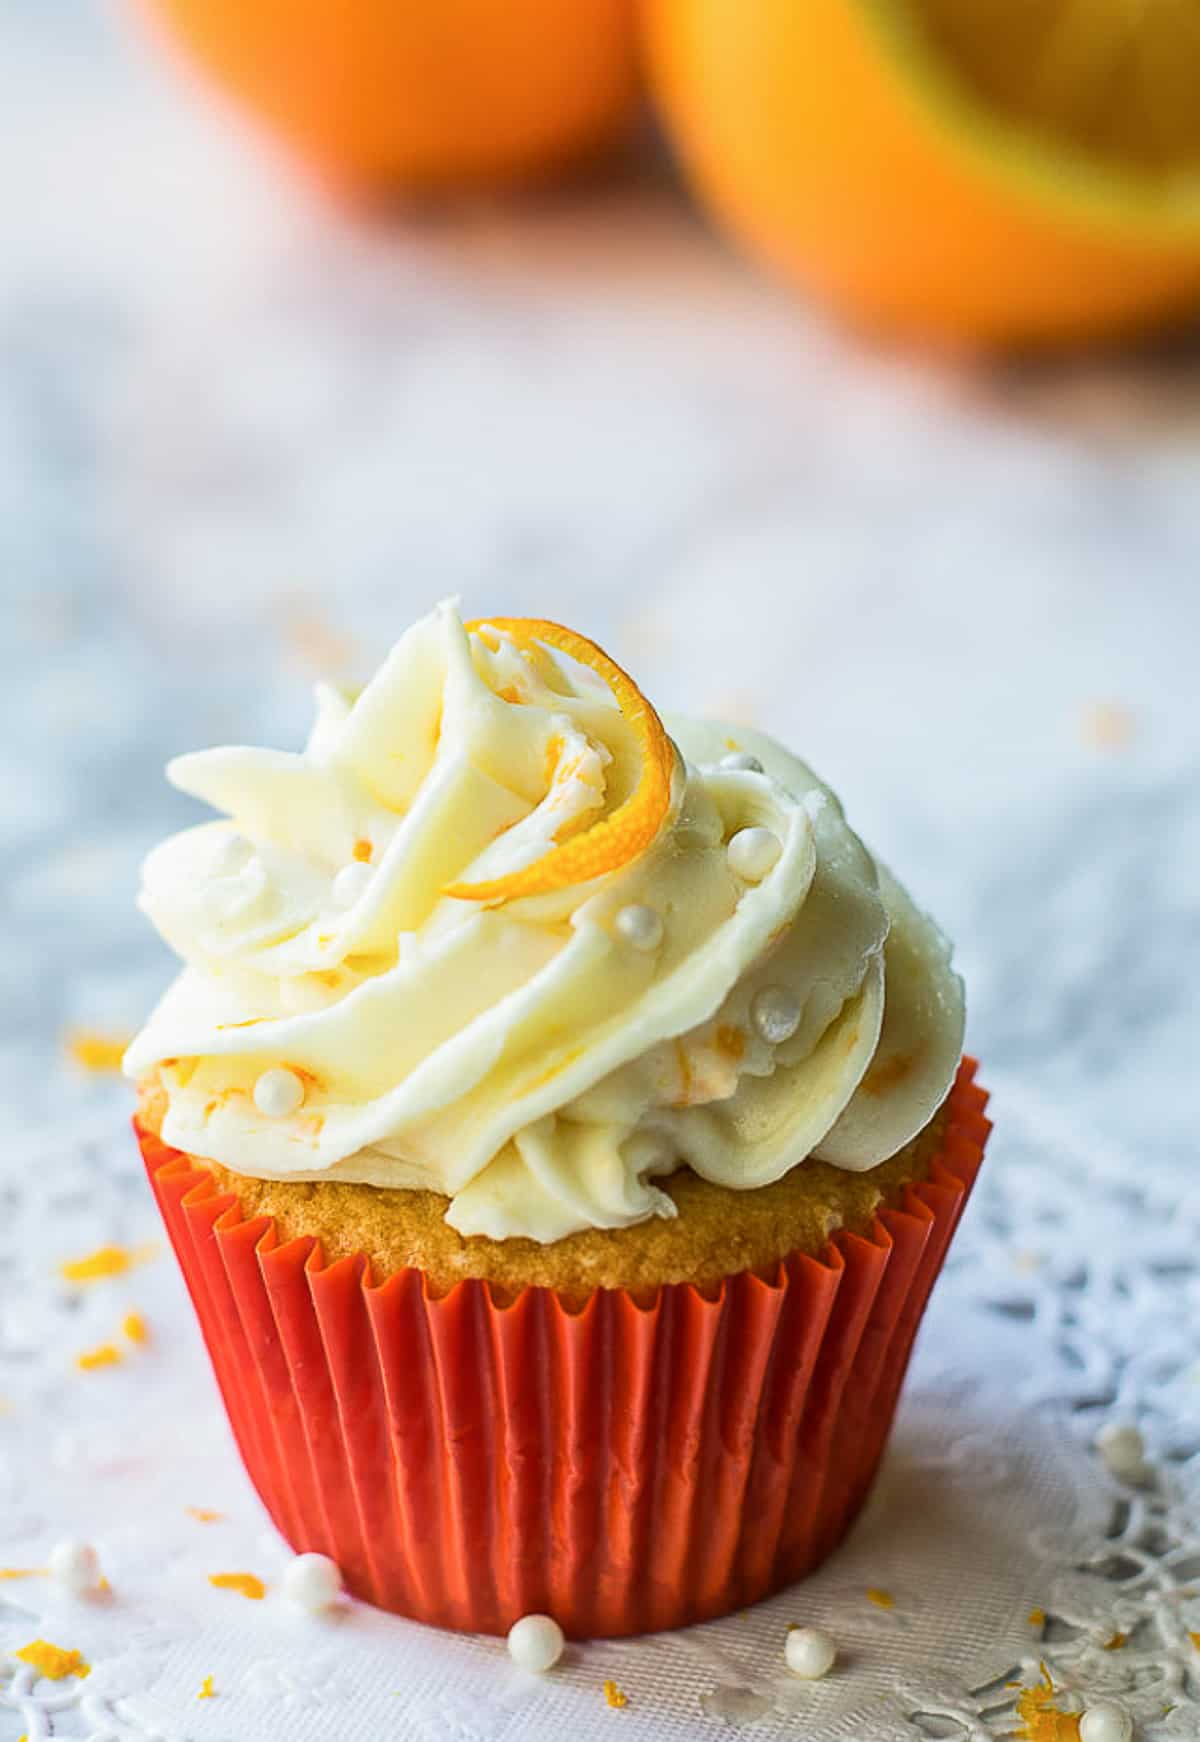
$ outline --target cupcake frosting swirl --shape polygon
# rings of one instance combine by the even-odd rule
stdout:
[[[126,1055],[129,1075],[158,1074],[166,1096],[165,1141],[251,1176],[300,1180],[331,1178],[445,1193],[448,1221],[462,1233],[549,1241],[585,1227],[620,1227],[675,1208],[655,1180],[684,1164],[726,1187],[759,1187],[814,1154],[843,1168],[871,1169],[925,1125],[949,1088],[961,1049],[964,1001],[943,937],[848,828],[836,799],[803,764],[761,734],[709,723],[669,721],[676,756],[667,809],[649,846],[583,882],[490,903],[446,892],[466,884],[497,884],[610,813],[637,786],[641,749],[627,712],[590,672],[488,625],[469,632],[447,605],[410,629],[359,696],[320,687],[316,724],[301,754],[232,747],[179,757],[167,770],[174,783],[226,815],[168,839],[146,859],[140,904],[186,965]]]

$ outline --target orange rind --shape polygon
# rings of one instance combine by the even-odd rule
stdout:
[[[469,633],[490,629],[508,636],[518,647],[549,646],[598,675],[609,688],[641,754],[641,771],[635,788],[613,811],[567,841],[558,844],[533,863],[497,879],[449,884],[442,893],[457,899],[497,904],[585,882],[629,864],[654,841],[669,810],[676,752],[656,711],[626,672],[592,640],[562,625],[541,619],[494,618],[467,623]]]

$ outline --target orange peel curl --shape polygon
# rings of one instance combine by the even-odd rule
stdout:
[[[453,898],[496,904],[581,883],[625,866],[653,842],[669,809],[676,752],[657,713],[629,675],[594,642],[575,631],[548,620],[498,617],[468,622],[468,633],[491,629],[509,636],[520,647],[548,646],[563,653],[602,678],[612,694],[641,751],[642,767],[636,787],[615,810],[529,865],[498,878],[475,883],[461,882],[448,885],[442,893]]]

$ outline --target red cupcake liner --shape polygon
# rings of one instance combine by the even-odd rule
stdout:
[[[766,1276],[744,1271],[713,1287],[662,1285],[649,1301],[602,1288],[574,1311],[551,1289],[531,1286],[507,1301],[472,1279],[437,1297],[419,1271],[403,1270],[376,1284],[364,1255],[326,1265],[316,1238],[279,1242],[273,1218],[244,1219],[237,1196],[219,1191],[205,1166],[137,1127],[149,1176],[198,1316],[245,1466],[272,1517],[293,1548],[331,1555],[354,1593],[375,1604],[438,1626],[502,1634],[522,1613],[548,1612],[574,1637],[632,1634],[700,1622],[753,1602],[810,1571],[841,1541],[866,1497],[881,1458],[921,1314],[980,1165],[990,1125],[972,1060],[964,1060],[951,1093],[945,1140],[924,1181],[906,1186],[899,1206],[881,1211],[868,1234],[838,1233],[820,1259],[794,1252]]]

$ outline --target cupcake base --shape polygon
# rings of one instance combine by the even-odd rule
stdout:
[[[512,1297],[472,1278],[438,1295],[419,1270],[403,1270],[376,1283],[362,1255],[326,1264],[314,1238],[280,1242],[271,1217],[245,1219],[236,1194],[220,1191],[204,1163],[171,1149],[143,1125],[137,1128],[152,1186],[191,1294],[242,1457],[266,1507],[292,1548],[330,1554],[356,1596],[435,1626],[501,1634],[525,1612],[552,1613],[569,1637],[620,1635],[678,1627],[748,1605],[815,1568],[840,1542],[866,1498],[882,1454],[919,1320],[979,1167],[989,1128],[973,1062],[964,1060],[951,1093],[942,1146],[922,1181],[905,1185],[866,1233],[838,1232],[819,1259],[797,1251],[762,1275],[746,1270],[711,1287],[668,1283],[647,1296],[596,1288],[581,1308],[547,1287],[527,1287]]]

